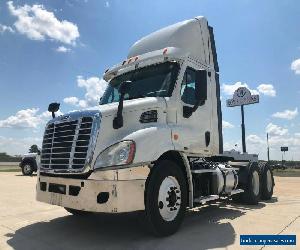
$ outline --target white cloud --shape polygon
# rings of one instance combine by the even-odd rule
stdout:
[[[105,3],[105,7],[108,8],[110,7],[110,5],[109,1],[106,1]]]
[[[260,84],[257,88],[259,92],[263,94],[268,96],[275,97],[276,95],[276,90],[275,90],[273,85],[271,84]]]
[[[18,32],[25,35],[30,39],[35,40],[45,40],[46,38],[68,44],[76,45],[76,39],[79,38],[79,33],[77,25],[71,22],[64,20],[60,21],[55,17],[54,13],[46,10],[43,5],[35,4],[31,6],[26,4],[23,6],[14,6],[12,1],[8,1],[7,4],[10,12],[13,16],[17,17],[17,21],[13,24]]]
[[[300,74],[300,59],[298,59],[294,60],[291,64],[291,70],[293,70],[295,74]]]
[[[293,159],[296,160],[300,160],[300,133],[296,133],[293,135],[287,135],[289,134],[279,135],[272,134],[269,136],[270,156],[271,159],[281,160],[281,156],[280,147],[283,146],[288,146],[289,150],[286,154],[285,159],[289,160]],[[264,136],[253,134],[251,134],[246,137],[247,152],[253,154],[258,154],[260,159],[267,160],[267,142],[265,134]],[[224,150],[230,150],[234,149],[240,151],[242,150],[240,141],[236,142],[237,141],[227,141],[227,139],[224,143]]]
[[[223,129],[232,128],[234,128],[234,125],[229,122],[223,120],[222,123],[222,125]]]
[[[258,94],[258,91],[253,89],[250,89],[248,85],[245,83],[239,82],[237,82],[233,84],[223,84],[222,87],[222,91],[227,95],[233,95],[236,89],[238,89],[240,87],[245,87],[249,89],[252,95],[253,94]]]
[[[260,137],[254,134],[252,134],[246,137],[246,142],[252,145],[264,145],[265,143],[265,141]]]
[[[60,47],[56,48],[56,51],[62,53],[66,53],[71,51],[71,49],[69,48],[67,48],[63,46],[58,46]]]
[[[92,107],[98,105],[100,98],[103,94],[105,90],[107,85],[106,81],[100,78],[96,77],[92,77],[85,79],[81,76],[77,76],[77,83],[78,87],[83,88],[86,90],[85,97],[84,99],[79,99],[76,97],[66,97],[64,100],[65,103],[73,105],[82,108],[87,108]]]
[[[77,105],[79,103],[79,99],[76,97],[67,97],[66,99],[65,97],[63,101],[67,104],[73,105]]]
[[[16,32],[9,26],[5,26],[7,25],[0,24],[0,33],[8,32],[12,33]]]
[[[0,120],[0,128],[2,127],[13,128],[11,127],[18,128],[36,128],[39,124],[41,121],[41,120],[37,115],[37,113],[39,109],[33,108],[31,109],[27,109],[18,111],[16,114],[11,116],[4,120]]]
[[[287,135],[288,133],[288,129],[284,128],[272,123],[269,123],[266,127],[266,132],[270,134],[271,135],[280,136]]]
[[[251,94],[256,95],[260,93],[264,95],[269,96],[275,97],[276,95],[276,91],[273,85],[271,84],[261,84],[255,89],[251,89],[248,84],[240,82],[237,82],[233,84],[223,84],[221,88],[224,93],[225,94],[231,96],[234,94],[235,90],[236,90],[240,87],[245,87],[249,89],[251,93]]]
[[[10,155],[21,155],[28,152],[30,146],[34,144],[39,145],[37,146],[41,147],[42,141],[42,136],[40,137],[33,137],[19,138],[15,138],[0,136],[0,147],[2,152],[6,152]]]
[[[15,128],[19,129],[30,128],[37,128],[47,120],[51,119],[51,113],[47,111],[40,113],[38,113],[39,109],[37,108],[33,108],[29,109],[26,109],[18,111],[15,115],[10,116],[4,120],[0,120],[0,128]],[[59,110],[56,114],[60,115],[62,114]]]
[[[285,110],[282,112],[277,112],[273,114],[272,113],[272,117],[284,119],[291,120],[295,118],[298,114],[298,108],[295,108],[295,110]]]

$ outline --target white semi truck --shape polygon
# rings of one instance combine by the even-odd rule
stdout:
[[[96,110],[79,111],[56,117],[47,123],[44,134],[37,188],[37,200],[51,204],[61,206],[74,215],[82,215],[90,212],[117,213],[139,211],[150,230],[157,235],[164,236],[172,234],[179,228],[187,208],[192,208],[210,201],[231,197],[249,204],[257,204],[260,199],[272,199],[274,182],[272,172],[267,164],[259,164],[255,155],[241,154],[235,159],[236,154],[223,153],[221,102],[220,98],[219,71],[213,31],[204,17],[196,17],[159,30],[139,40],[131,47],[127,58],[119,64],[105,71],[104,78],[109,84]],[[58,107],[51,105],[50,111],[55,112]]]

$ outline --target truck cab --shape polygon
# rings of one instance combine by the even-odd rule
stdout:
[[[272,195],[274,182],[271,170],[267,166],[261,167],[251,159],[240,164],[236,162],[231,167],[230,162],[234,162],[234,158],[223,154],[222,123],[220,96],[219,73],[213,30],[204,17],[197,17],[167,27],[153,33],[136,42],[129,50],[128,57],[105,72],[103,78],[108,82],[108,86],[100,101],[98,109],[74,112],[57,117],[47,123],[43,140],[40,169],[38,175],[37,200],[64,207],[73,214],[83,214],[91,212],[120,213],[124,212],[141,211],[150,229],[156,234],[162,236],[174,233],[180,226],[186,209],[223,197],[240,196],[244,201],[256,204],[262,196],[268,200]],[[266,182],[264,191],[260,188]]]

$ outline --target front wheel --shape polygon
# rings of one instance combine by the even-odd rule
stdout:
[[[158,163],[153,169],[148,181],[147,188],[145,195],[145,217],[148,228],[157,236],[165,236],[173,234],[177,231],[183,220],[185,213],[187,201],[187,193],[186,182],[183,171],[174,163],[167,160],[165,160]]]
[[[31,163],[24,163],[21,168],[22,170],[23,175],[28,176],[32,175],[32,174],[34,171],[33,164]]]

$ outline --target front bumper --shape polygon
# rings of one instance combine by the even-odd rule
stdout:
[[[56,177],[41,176],[39,175],[36,189],[36,199],[39,201],[54,205],[86,211],[110,213],[117,213],[137,211],[145,209],[144,202],[145,178],[139,179],[125,178],[104,178],[100,180],[90,179],[75,179]]]

